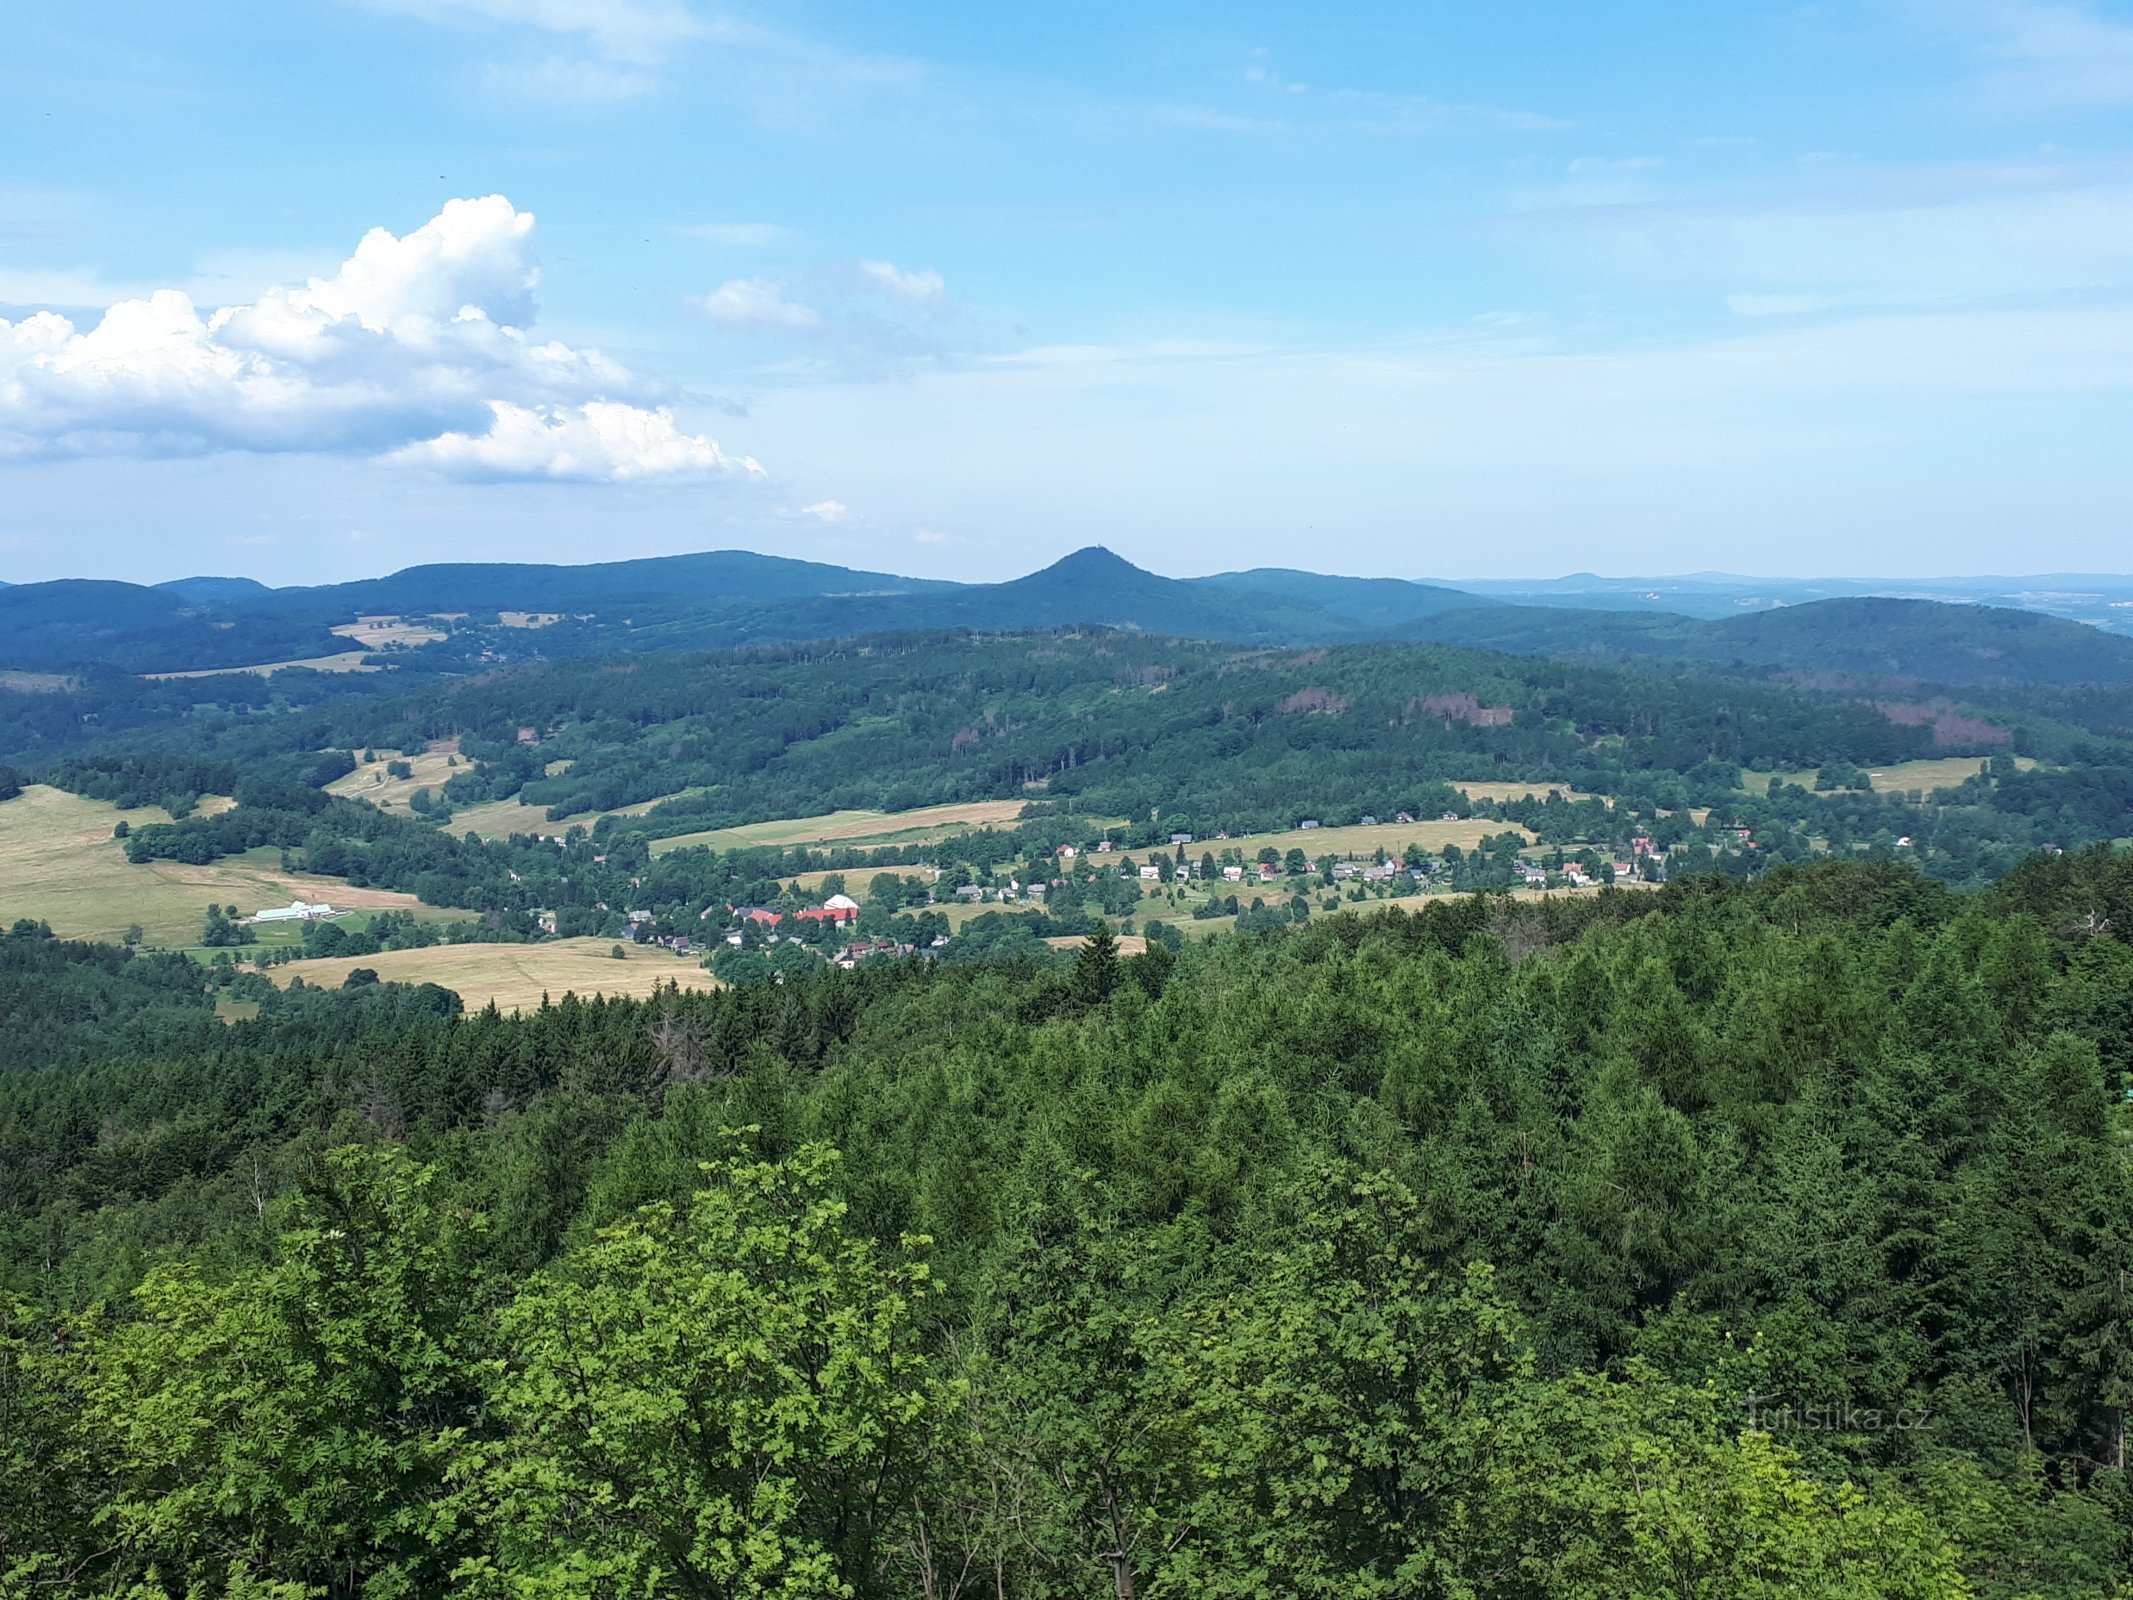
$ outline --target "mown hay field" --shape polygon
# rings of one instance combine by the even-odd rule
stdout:
[[[1557,782],[1484,781],[1480,782],[1455,782],[1450,785],[1473,801],[1511,802],[1530,798],[1544,800],[1552,793],[1561,793],[1566,799],[1581,800],[1604,797]]]
[[[1413,822],[1299,829],[1234,837],[1226,840],[1196,840],[1185,848],[1195,862],[1204,850],[1219,855],[1226,849],[1239,849],[1249,862],[1263,849],[1270,847],[1285,855],[1290,848],[1301,848],[1312,861],[1329,854],[1345,858],[1371,858],[1380,849],[1396,857],[1411,843],[1434,855],[1450,844],[1469,850],[1486,838],[1513,831],[1530,844],[1533,835],[1518,825],[1482,819],[1446,821],[1432,819]],[[1165,852],[1174,854],[1175,847],[1165,847]]]
[[[623,960],[613,958],[614,942],[590,937],[529,944],[462,944],[290,962],[270,969],[272,980],[285,989],[296,979],[321,987],[340,987],[354,968],[370,969],[386,982],[434,983],[457,992],[470,1012],[494,1003],[503,1012],[538,1008],[544,995],[558,1001],[567,993],[644,998],[670,983],[686,988],[716,988],[716,980],[692,958],[656,949],[625,946]]]

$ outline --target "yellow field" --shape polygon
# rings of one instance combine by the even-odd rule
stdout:
[[[359,763],[356,769],[327,785],[328,793],[368,801],[383,810],[406,812],[408,799],[420,788],[439,789],[448,779],[471,765],[463,757],[455,768],[450,759],[457,755],[457,740],[433,742],[423,751],[406,756],[382,751],[374,763]],[[386,770],[389,761],[406,761],[413,775],[405,779],[391,777]]]
[[[548,626],[560,621],[562,613],[514,611],[499,612],[499,621],[502,626],[521,629],[536,629]]]
[[[365,651],[357,650],[325,656],[254,665],[140,674],[145,678],[157,680],[186,680],[241,673],[268,676],[290,669],[308,669],[331,673],[368,673],[382,671],[382,667],[364,663]]]
[[[1013,823],[1025,803],[1019,800],[995,800],[933,806],[895,813],[866,810],[839,811],[813,818],[789,819],[695,833],[654,841],[651,847],[654,855],[685,847],[702,846],[720,850],[751,847],[831,843],[872,844],[887,842],[932,842],[923,835],[947,836],[975,827]]]
[[[1117,940],[1117,954],[1122,958],[1144,954],[1147,947],[1147,940],[1141,935],[1120,936]],[[1082,935],[1049,936],[1042,941],[1053,949],[1071,951],[1078,951],[1086,941]]]
[[[1450,785],[1474,801],[1508,802],[1531,798],[1544,800],[1552,793],[1562,793],[1566,798],[1580,800],[1595,798],[1590,792],[1577,789],[1565,784],[1550,782],[1489,782],[1457,782]]]
[[[1876,794],[1903,793],[1916,789],[1930,795],[1935,789],[1956,787],[1978,772],[1987,759],[1980,755],[1916,760],[1867,770],[1872,789]],[[1775,781],[1799,784],[1812,789],[1820,769],[1800,769],[1780,772],[1757,771],[1743,772],[1743,786],[1749,793],[1766,793]],[[2014,757],[2016,768],[2026,772],[2037,767],[2035,757]]]
[[[1431,901],[1459,897],[1471,891],[1438,891],[1351,902],[1343,894],[1338,912],[1326,912],[1320,905],[1327,891],[1315,885],[1308,894],[1314,917],[1351,913],[1366,916],[1383,908],[1415,912]],[[1203,938],[1216,933],[1234,931],[1235,917],[1193,919],[1190,905],[1176,908],[1144,907],[1140,919],[1164,921],[1188,938]],[[1599,884],[1580,889],[1566,887],[1551,889],[1518,887],[1505,891],[1514,900],[1536,900],[1550,896],[1571,897],[1591,896],[1602,891]],[[1288,901],[1287,892],[1275,893],[1276,885],[1252,886],[1251,894],[1238,893],[1240,905],[1248,907],[1252,898],[1262,898],[1270,907]],[[1659,885],[1639,880],[1615,886],[1630,891],[1655,890]],[[1239,885],[1230,887],[1240,891],[1248,886]]]
[[[347,638],[366,649],[376,649],[390,645],[416,646],[445,639],[446,635],[442,630],[408,622],[396,615],[361,616],[355,622],[334,627],[330,631],[335,635]]]
[[[625,959],[613,959],[614,941],[581,938],[533,944],[465,944],[292,962],[270,969],[270,977],[284,989],[295,977],[318,986],[339,987],[353,968],[369,968],[385,982],[434,983],[458,992],[469,1012],[479,1010],[493,1002],[504,1012],[537,1008],[544,994],[559,1001],[566,994],[644,997],[670,982],[685,988],[713,988],[718,982],[693,959],[656,949],[624,947]]]
[[[111,830],[121,818],[136,827],[171,820],[161,808],[127,810],[36,784],[14,800],[0,803],[0,925],[24,917],[47,921],[63,937],[117,941],[131,923],[142,926],[147,943],[179,947],[196,943],[209,904],[237,904],[243,915],[300,898],[344,908],[411,910],[430,920],[473,915],[422,906],[413,896],[379,889],[355,889],[341,880],[280,870],[278,852],[270,847],[201,867],[170,862],[130,864]]]

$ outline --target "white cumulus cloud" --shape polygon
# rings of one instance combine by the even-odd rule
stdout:
[[[374,228],[334,275],[265,290],[252,303],[205,310],[179,289],[163,289],[112,304],[91,327],[46,310],[0,326],[0,456],[193,453],[216,450],[365,454],[478,476],[618,480],[760,471],[753,462],[727,456],[714,442],[680,432],[653,385],[599,352],[531,337],[540,267],[532,242],[534,219],[501,196],[449,201],[436,217],[402,237]]]
[[[826,523],[834,523],[844,520],[848,513],[848,509],[845,504],[834,499],[826,499],[801,508],[800,514],[811,517]]]
[[[679,431],[668,409],[647,410],[621,403],[595,401],[582,406],[532,407],[493,401],[491,426],[482,434],[452,433],[405,447],[388,458],[397,462],[434,466],[463,477],[532,478],[601,482],[715,473],[764,474],[753,458],[729,456],[712,441]]]

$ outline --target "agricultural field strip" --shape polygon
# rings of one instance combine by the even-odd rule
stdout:
[[[249,674],[265,676],[292,669],[307,669],[330,673],[371,673],[383,671],[383,667],[364,663],[367,651],[355,650],[324,656],[252,665],[144,673],[138,676],[157,681],[191,680],[234,674]]]
[[[378,649],[390,646],[418,646],[447,638],[444,630],[409,622],[399,615],[367,615],[358,617],[355,622],[336,626],[330,629],[333,634],[346,638],[367,649]]]
[[[320,958],[290,962],[270,969],[271,979],[284,988],[297,979],[322,987],[341,987],[350,971],[365,967],[387,982],[434,983],[459,993],[468,1010],[479,1010],[493,1001],[503,1012],[537,1007],[543,994],[559,1001],[565,994],[646,997],[670,982],[686,988],[715,988],[718,982],[693,959],[644,948],[626,949],[624,960],[613,959],[613,941],[585,938],[529,944],[461,944],[382,952],[369,956]]]

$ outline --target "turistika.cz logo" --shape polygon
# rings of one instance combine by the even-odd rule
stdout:
[[[1883,1408],[1859,1406],[1847,1399],[1803,1404],[1785,1403],[1783,1395],[1748,1395],[1742,1402],[1750,1429],[1763,1432],[1800,1431],[1852,1433],[1913,1430],[1925,1427],[1931,1418],[1930,1408],[1916,1407]]]

